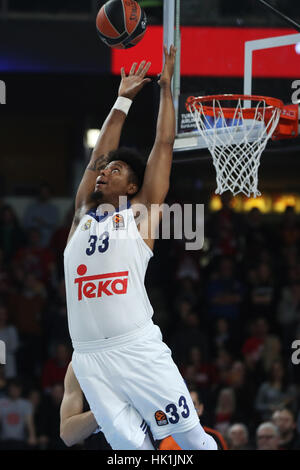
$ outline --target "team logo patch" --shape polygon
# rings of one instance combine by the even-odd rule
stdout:
[[[155,419],[158,426],[168,425],[168,420],[166,414],[161,410],[159,410],[155,412]]]
[[[93,219],[89,219],[86,223],[83,224],[82,229],[84,231],[90,229],[91,224],[92,220]]]
[[[125,227],[124,217],[120,214],[115,214],[112,219],[113,223],[113,228],[114,230],[126,228]]]

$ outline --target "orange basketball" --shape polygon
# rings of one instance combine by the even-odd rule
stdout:
[[[133,47],[142,39],[146,31],[147,19],[144,11],[135,0],[110,0],[102,6],[97,15],[96,22],[97,31],[99,36],[108,46],[120,49]]]

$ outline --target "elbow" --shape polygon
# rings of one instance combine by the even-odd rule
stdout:
[[[75,443],[73,438],[72,440],[72,436],[64,430],[60,430],[60,437],[66,446],[69,447],[73,446]]]

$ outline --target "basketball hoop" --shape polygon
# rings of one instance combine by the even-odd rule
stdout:
[[[285,105],[278,99],[268,97],[231,94],[198,97],[189,97],[186,103],[186,107],[193,116],[200,134],[205,141],[212,156],[216,173],[217,185],[216,194],[221,194],[229,189],[235,195],[241,192],[248,196],[256,197],[261,195],[257,187],[258,181],[258,170],[260,163],[260,157],[268,142],[278,127],[280,117]],[[282,128],[285,137],[295,137],[293,129],[296,122],[298,127],[298,106],[292,118],[288,118]],[[253,107],[242,108],[245,100],[258,103]],[[230,107],[221,106],[225,100],[230,103]],[[277,138],[281,137],[279,131]]]

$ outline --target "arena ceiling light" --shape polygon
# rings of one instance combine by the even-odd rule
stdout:
[[[95,145],[97,141],[100,131],[99,129],[88,129],[86,132],[86,144],[88,148],[94,148]]]

